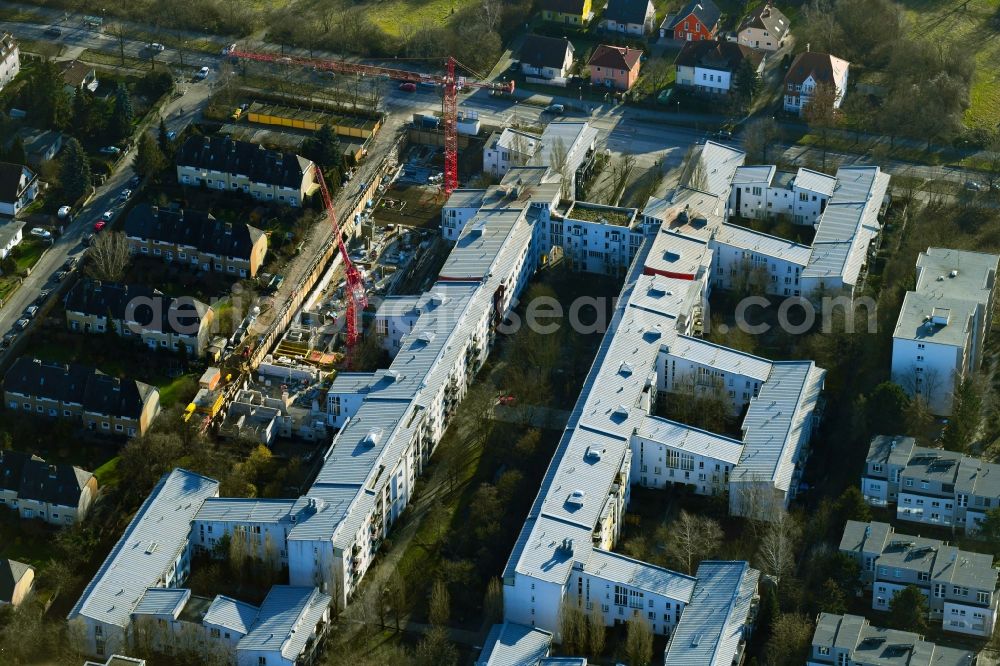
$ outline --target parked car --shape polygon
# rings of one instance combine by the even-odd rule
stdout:
[[[84,244],[89,246],[93,240],[94,236],[93,232],[88,232],[82,237],[82,241]]]
[[[565,106],[562,104],[551,104],[545,108],[542,113],[548,113],[554,115],[559,115],[565,113]]]
[[[122,152],[118,147],[114,146],[106,146],[99,149],[99,153],[107,155],[117,155]]]
[[[62,33],[61,29],[55,26],[49,26],[44,32],[45,35],[51,37],[59,37]]]
[[[30,234],[37,237],[45,239],[51,238],[51,234],[49,231],[45,230],[40,227],[35,227],[30,230]]]
[[[981,191],[982,189],[981,184],[975,181],[970,180],[965,182],[965,188],[972,191]]]
[[[132,193],[131,189],[126,188],[121,191],[120,196],[121,201],[127,201],[131,197]]]
[[[26,329],[29,323],[29,319],[25,318],[20,318],[22,319],[17,320],[14,325],[14,329],[18,331],[22,331]]]
[[[99,232],[106,226],[106,222],[102,220],[97,222],[96,222],[93,227],[95,232]]]
[[[61,206],[57,212],[57,217],[60,219],[69,219],[71,211],[71,206]]]
[[[69,273],[66,271],[59,270],[55,275],[55,278],[57,282],[61,282]]]
[[[416,92],[417,88],[416,84],[412,82],[404,82],[399,85],[399,90],[407,92]]]
[[[29,305],[25,310],[25,314],[27,318],[32,319],[37,313],[40,308],[36,305]]]
[[[113,210],[108,210],[104,212],[101,219],[105,222],[109,222],[113,219],[115,214]]]
[[[157,52],[161,52],[165,50],[165,45],[158,43],[150,43],[147,48],[151,51]]]
[[[63,266],[63,270],[70,271],[74,269],[78,265],[79,261],[79,257],[70,257],[65,261]]]
[[[203,80],[207,78],[210,72],[209,67],[203,65],[200,69],[196,75],[195,78],[199,80]]]
[[[35,301],[36,305],[40,305],[45,302],[45,301],[52,292],[48,289],[43,289],[39,294]]]
[[[139,186],[141,182],[140,176],[136,175],[131,178],[128,183],[130,188],[135,188]]]

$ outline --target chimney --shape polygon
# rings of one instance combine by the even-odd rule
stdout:
[[[232,233],[232,225],[230,222],[226,222],[224,225],[226,235],[231,235]]]
[[[811,45],[812,44],[808,43],[806,45],[806,52],[810,52]]]
[[[57,467],[54,465],[49,464],[51,465],[48,465],[48,470],[50,478],[55,478],[57,475]]]
[[[151,206],[151,212],[152,216],[154,219],[158,219],[159,207],[155,205]]]

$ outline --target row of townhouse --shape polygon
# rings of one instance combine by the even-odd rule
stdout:
[[[998,571],[991,555],[964,551],[941,540],[897,533],[891,525],[875,521],[870,522],[848,521],[839,548],[840,552],[856,561],[861,569],[861,578],[865,588],[872,590],[872,609],[888,612],[893,596],[907,586],[916,586],[927,598],[931,621],[940,622],[945,631],[981,637],[990,637],[996,624],[998,600]]]
[[[1000,466],[957,452],[917,446],[914,438],[901,436],[876,436],[871,442],[861,483],[861,490],[866,501],[873,506],[886,507],[895,506],[897,520],[963,529],[966,534],[974,534],[988,511],[1000,507]]]
[[[213,598],[199,597],[183,586],[190,574],[194,552],[203,546],[201,528],[221,525],[259,513],[265,521],[286,508],[255,500],[217,500],[219,482],[180,468],[162,476],[67,616],[83,652],[100,658],[120,652],[153,650],[166,654],[191,651],[220,657],[240,666],[296,666],[312,663],[329,626],[331,598],[314,587],[276,585],[269,589],[260,607],[219,594]]]
[[[980,368],[995,309],[997,289],[997,272],[1000,267],[1000,255],[941,248],[929,248],[917,257],[915,288],[906,293],[893,334],[892,377],[912,398],[922,398],[932,413],[946,416],[952,413],[954,393],[960,383]]]
[[[97,280],[84,279],[77,282],[69,291],[65,300],[67,326],[70,331],[88,333],[105,333],[111,328],[116,334],[127,340],[136,340],[153,350],[162,349],[177,351],[183,346],[186,353],[193,357],[203,357],[208,345],[214,317],[212,309],[207,305],[191,297],[171,298],[156,290],[139,285],[108,284]]]
[[[183,185],[201,186],[224,192],[241,192],[259,200],[285,204],[295,207],[300,206],[316,187],[315,163],[296,154],[268,150],[257,144],[232,139],[229,135],[212,137],[192,136],[179,149],[176,156],[177,181]]]
[[[159,411],[159,394],[156,388],[135,380],[112,377],[92,368],[76,364],[62,364],[46,363],[38,359],[20,357],[12,365],[4,377],[4,405],[10,410],[50,417],[70,419],[81,422],[87,429],[98,433],[133,436],[145,434]]]
[[[873,626],[865,617],[848,614],[819,613],[806,666],[843,666],[848,663],[857,666],[974,666],[976,658],[974,653],[966,650],[940,646],[928,641],[917,633]]]
[[[42,520],[53,525],[70,525],[84,519],[98,492],[98,483],[94,475],[78,467],[64,464],[48,464],[41,457],[8,450],[0,450],[0,505],[16,511],[21,518]]]
[[[255,276],[263,263],[267,253],[268,241],[264,232],[243,222],[224,222],[205,212],[186,210],[177,205],[167,208],[146,204],[139,204],[129,214],[123,226],[132,255],[155,257],[167,262],[189,265],[197,270],[219,272],[242,278]]]

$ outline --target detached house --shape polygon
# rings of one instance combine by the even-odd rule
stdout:
[[[177,179],[183,185],[194,185],[227,192],[242,192],[256,199],[299,206],[315,187],[315,164],[309,160],[296,154],[268,150],[257,144],[234,140],[229,137],[202,137],[192,136],[183,144],[176,157]]]
[[[600,45],[595,50],[588,63],[592,85],[602,85],[620,90],[629,90],[638,79],[642,52],[637,49],[616,46]]]
[[[165,208],[143,204],[133,209],[126,220],[124,228],[132,253],[190,265],[195,269],[207,271],[211,270],[241,277],[254,277],[263,263],[267,250],[267,237],[264,232],[243,222],[224,222],[205,212],[185,210],[177,206]]]
[[[776,51],[783,45],[784,39],[789,31],[790,23],[786,16],[782,13],[769,2],[767,2],[751,11],[743,20],[737,29],[738,43],[751,48],[769,51]]]
[[[582,26],[588,23],[593,17],[592,0],[542,0],[540,6],[542,18],[546,21],[577,26]]]
[[[0,91],[16,77],[20,70],[19,61],[19,49],[18,44],[10,33],[3,33],[0,37]]]
[[[36,173],[25,165],[0,162],[0,215],[14,216],[35,200],[39,192],[39,181]]]
[[[0,225],[0,259],[4,259],[23,239],[23,228],[25,225],[23,221],[12,220]]]
[[[821,85],[832,86],[836,93],[833,108],[840,108],[847,87],[850,63],[834,56],[810,51],[806,51],[797,55],[788,70],[783,83],[784,111],[801,115],[817,87]]]
[[[15,511],[24,519],[39,519],[54,525],[69,525],[84,518],[97,494],[98,484],[94,475],[78,467],[67,465],[50,465],[40,457],[14,451],[0,451],[0,505]]]
[[[159,411],[159,394],[155,387],[133,380],[108,376],[93,368],[75,364],[45,363],[38,359],[22,357],[15,361],[4,377],[4,404],[8,409],[37,415],[81,421],[90,431],[131,436],[144,434]]]
[[[203,356],[209,340],[213,312],[208,305],[190,297],[171,298],[154,289],[139,285],[103,284],[99,281],[85,279],[76,283],[66,297],[66,317],[69,330],[87,333],[105,333],[110,323],[117,334],[127,339],[136,339],[152,349],[161,348],[178,351],[183,344],[187,354],[196,357]]]
[[[553,85],[565,85],[574,60],[574,49],[572,43],[567,39],[542,36],[533,34],[527,36],[522,45],[520,52],[521,71],[528,77],[542,80]]]
[[[667,17],[660,29],[660,38],[671,37],[676,40],[691,41],[709,40],[715,39],[718,32],[721,12],[712,0],[693,0],[671,17]]]
[[[90,92],[96,92],[99,85],[95,67],[74,60],[65,62],[61,65],[64,84],[64,91],[71,96],[75,94],[77,90],[86,90]]]
[[[16,607],[21,604],[31,591],[34,584],[34,568],[24,563],[4,558],[0,560],[0,607],[8,604]]]
[[[640,36],[652,32],[654,27],[655,9],[651,0],[609,0],[603,16],[602,26],[606,30],[613,32]]]
[[[761,54],[745,46],[727,41],[706,40],[685,44],[675,61],[676,73],[676,85],[701,93],[710,95],[729,94],[733,88],[734,74],[745,61],[759,74],[763,66],[763,59]]]

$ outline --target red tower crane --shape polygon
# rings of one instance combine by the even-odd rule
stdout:
[[[445,145],[445,163],[443,183],[444,193],[449,194],[458,187],[457,93],[460,86],[456,71],[457,66],[470,71],[450,56],[445,61],[446,74],[426,74],[399,69],[341,61],[256,52],[236,48],[228,52],[230,56],[253,61],[295,65],[311,66],[317,69],[349,74],[359,74],[365,76],[387,77],[396,81],[418,83],[430,83],[443,86],[444,98],[443,106]],[[493,82],[465,79],[461,83],[466,86],[511,93],[514,88],[514,82]]]
[[[351,261],[336,215],[332,200],[321,171],[317,165],[315,169],[316,179],[320,189],[324,207],[330,219],[345,269],[347,300],[346,322],[347,334],[347,345],[349,350],[355,346],[361,334],[361,314],[368,302],[363,279],[357,266]]]

